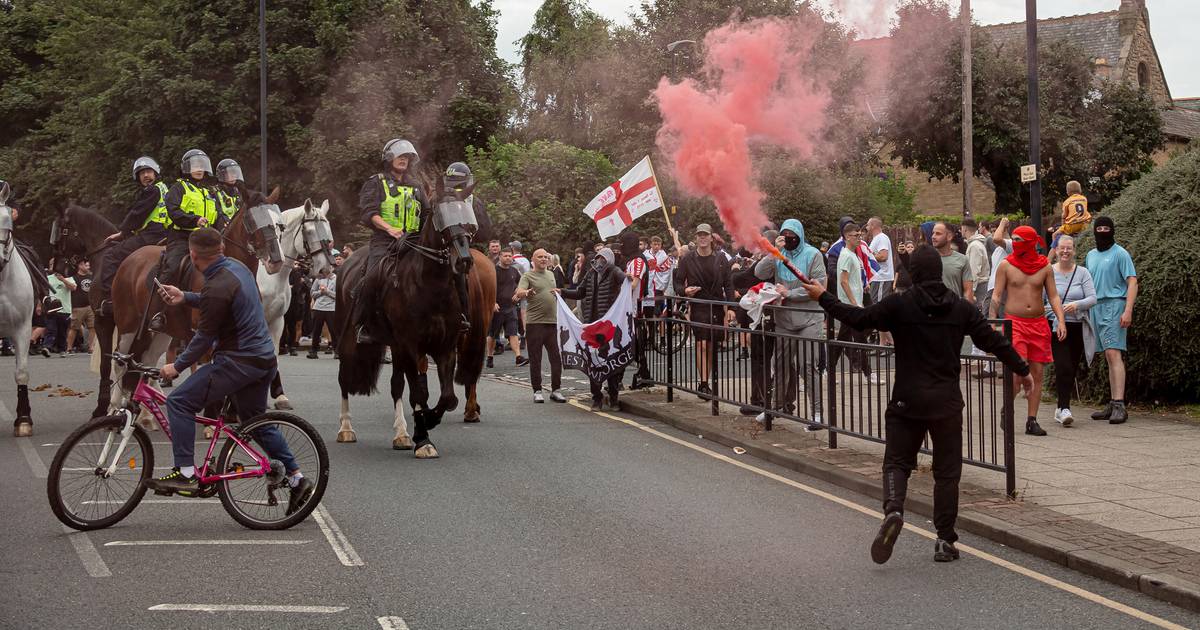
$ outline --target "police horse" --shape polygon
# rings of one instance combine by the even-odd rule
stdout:
[[[289,281],[291,271],[297,262],[307,261],[309,265],[309,277],[315,279],[324,271],[332,271],[332,260],[331,249],[333,237],[327,215],[329,204],[327,199],[318,207],[307,198],[303,205],[272,215],[277,223],[283,266],[274,274],[265,266],[260,266],[256,275],[256,279],[269,331],[277,353],[284,324],[284,317],[291,304],[292,293]],[[276,409],[291,409],[291,404],[284,393],[280,376],[277,371],[271,394]]]
[[[480,411],[475,389],[483,368],[485,342],[495,301],[496,283],[494,268],[487,256],[469,247],[478,224],[471,203],[462,200],[471,194],[469,189],[455,199],[448,199],[439,204],[417,234],[411,234],[393,244],[394,252],[382,260],[383,294],[378,303],[388,326],[377,329],[389,336],[394,365],[390,385],[394,409],[394,450],[414,449],[417,459],[439,458],[438,451],[429,438],[429,431],[441,422],[442,415],[458,406],[453,382],[466,386],[467,403],[464,422],[479,421]],[[357,287],[362,281],[368,252],[359,250],[338,272],[336,325],[341,332],[339,340],[339,384],[342,404],[337,442],[356,442],[356,435],[352,428],[348,395],[370,395],[376,388],[385,348],[383,344],[358,345],[351,315]],[[437,366],[440,396],[434,409],[427,406],[429,391],[423,372],[427,357],[432,357]],[[455,272],[467,273],[469,332],[460,332],[462,308],[455,282]],[[406,378],[409,386],[415,430],[410,437],[402,402]]]
[[[19,437],[30,437],[32,433],[32,421],[28,393],[28,375],[29,343],[35,304],[35,295],[33,279],[16,246],[11,208],[6,203],[12,189],[5,182],[0,189],[0,336],[12,339],[16,356],[15,382],[17,387],[16,417],[14,421],[14,436]]]

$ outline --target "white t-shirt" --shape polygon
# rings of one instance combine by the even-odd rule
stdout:
[[[887,258],[884,262],[879,262],[879,270],[875,272],[872,278],[872,282],[892,282],[894,279],[894,267],[893,263],[895,255],[890,239],[886,233],[881,232],[871,240],[869,247],[873,253],[878,253],[882,251],[888,251]]]
[[[664,292],[671,279],[671,263],[670,258],[665,250],[660,249],[656,254],[648,249],[645,253],[645,257],[650,266],[650,276],[651,284],[654,290],[660,292]]]
[[[995,285],[997,271],[1001,263],[1008,255],[1012,253],[1012,243],[1011,239],[1004,239],[1004,247],[996,247],[991,256],[991,269],[987,287],[988,290],[993,290]]]
[[[833,281],[839,289],[838,294],[841,301],[850,305],[850,301],[841,289],[841,278],[843,271],[848,272],[848,281],[854,300],[853,305],[863,306],[863,292],[862,265],[857,255],[844,246],[839,256],[836,269],[837,273],[836,277]]]

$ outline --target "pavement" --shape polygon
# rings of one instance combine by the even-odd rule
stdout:
[[[484,422],[469,426],[454,412],[432,433],[443,458],[427,462],[391,449],[391,403],[381,396],[352,399],[358,444],[336,444],[338,402],[334,359],[282,358],[285,385],[298,413],[313,422],[326,438],[331,458],[331,483],[318,515],[285,532],[255,532],[241,528],[214,502],[144,502],[124,523],[87,534],[65,532],[46,505],[44,474],[59,442],[89,414],[95,382],[84,358],[34,360],[32,383],[51,386],[32,395],[36,431],[31,439],[0,437],[0,504],[5,506],[0,550],[0,628],[286,627],[317,628],[849,628],[906,626],[933,628],[1065,628],[1200,627],[1200,615],[970,533],[962,537],[963,560],[949,564],[933,564],[930,524],[913,514],[889,564],[873,565],[866,551],[879,521],[875,499],[659,423],[623,414],[597,414],[571,404],[534,404],[508,353],[479,385]],[[11,363],[0,365],[2,400],[11,411]],[[159,461],[167,461],[168,445],[156,444]]]

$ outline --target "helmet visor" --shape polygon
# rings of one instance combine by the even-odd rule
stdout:
[[[212,165],[210,160],[207,156],[201,155],[196,155],[187,159],[184,164],[184,170],[189,174],[199,171],[201,171],[209,175],[213,175]]]
[[[239,181],[244,181],[242,170],[239,165],[233,164],[220,169],[219,175],[221,182],[229,184],[235,183]]]

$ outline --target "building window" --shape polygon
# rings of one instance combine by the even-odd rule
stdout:
[[[1139,87],[1143,89],[1147,88],[1149,80],[1147,65],[1143,62],[1139,62],[1137,70],[1137,78]]]

